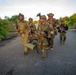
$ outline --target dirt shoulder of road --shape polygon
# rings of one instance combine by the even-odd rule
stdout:
[[[6,39],[1,40],[0,38],[0,43],[3,41],[11,39],[18,36],[18,33],[16,32],[13,33],[14,32],[9,33],[5,38]]]
[[[76,31],[76,29],[68,29],[71,31]]]

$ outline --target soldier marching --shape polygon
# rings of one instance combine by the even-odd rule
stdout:
[[[40,18],[39,22],[40,20],[40,22],[38,26],[38,35],[39,45],[42,52],[42,57],[45,58],[46,56],[46,47],[48,46],[49,42],[46,40],[51,39],[51,31],[53,30],[52,26],[50,26],[47,22],[46,16],[45,15],[41,15]]]
[[[64,20],[60,20],[60,25],[57,26],[58,30],[58,31],[60,34],[60,45],[65,44],[66,38],[66,34],[68,29],[68,25],[66,24],[65,24]]]
[[[27,49],[26,45],[28,41],[29,28],[27,24],[24,20],[24,15],[20,13],[19,13],[18,17],[18,21],[16,23],[16,30],[21,38],[22,39],[22,43],[24,47],[24,54],[27,54],[28,52],[28,47]]]
[[[26,46],[29,40],[29,44],[30,43],[34,40],[36,40],[33,45],[29,45],[34,47],[35,45],[35,43],[40,50],[41,50],[42,54],[42,58],[46,58],[47,54],[46,56],[47,53],[45,52],[49,51],[46,49],[53,50],[54,40],[55,37],[58,33],[59,31],[60,35],[60,43],[61,45],[65,43],[66,37],[66,31],[68,30],[68,26],[65,24],[63,20],[59,22],[61,23],[59,25],[58,21],[58,19],[57,21],[54,17],[53,19],[54,14],[52,13],[47,14],[48,18],[48,20],[45,15],[41,15],[41,13],[40,13],[36,16],[39,16],[39,22],[37,30],[36,27],[34,23],[33,22],[33,18],[29,18],[28,20],[28,24],[25,20],[24,22],[24,15],[20,13],[18,16],[18,21],[16,23],[16,30],[21,38],[22,40],[22,41],[24,48],[24,54],[28,54],[29,47],[27,46]]]

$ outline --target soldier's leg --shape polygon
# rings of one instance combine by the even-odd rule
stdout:
[[[47,39],[47,43],[46,48],[47,50],[50,49],[51,45],[51,43],[49,39]]]
[[[47,44],[43,43],[42,48],[42,57],[45,58],[46,56],[46,45]]]
[[[54,42],[55,34],[52,34],[52,37],[50,43],[51,41],[51,50],[53,50],[53,46]]]
[[[28,49],[25,45],[27,44],[28,40],[28,35],[22,34],[21,38],[22,36],[22,42],[24,46],[24,53],[28,54],[26,53],[28,53]]]
[[[53,37],[50,41],[50,47],[52,51],[53,49],[54,39]]]
[[[24,42],[25,40],[25,45],[24,52],[27,53],[28,53],[28,47],[27,49],[26,45],[28,41],[28,35],[25,35]]]
[[[65,43],[66,39],[66,33],[64,33],[63,45]]]
[[[38,41],[38,48],[40,48],[42,53],[42,57],[45,58],[46,57],[44,44],[43,45],[43,41],[44,40],[40,39]]]
[[[23,33],[21,36],[23,46],[25,46],[24,41],[24,37],[25,37]]]
[[[56,27],[54,27],[54,34],[57,35],[58,35],[58,31]]]
[[[63,37],[61,32],[60,35],[60,45],[62,45],[62,37]]]
[[[42,57],[45,58],[46,57],[45,52],[44,44],[42,39],[40,39],[39,42],[39,48],[41,49],[42,53]]]

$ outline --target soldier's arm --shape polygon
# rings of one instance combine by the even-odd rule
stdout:
[[[40,36],[41,32],[41,26],[39,25],[38,24],[37,35]]]
[[[39,34],[39,30],[40,26],[38,24],[37,34]]]
[[[56,27],[57,23],[55,18],[53,18],[54,27]]]
[[[25,31],[28,31],[25,33],[29,34],[29,28],[27,23],[25,21]]]
[[[49,30],[49,34],[54,34],[54,30],[52,25],[49,24],[48,26]]]
[[[66,24],[65,23],[64,27],[67,32],[68,29],[68,25]]]
[[[33,26],[33,30],[35,33],[36,29],[36,26],[34,24]]]
[[[53,27],[50,23],[48,26],[48,29],[51,31],[53,31]]]
[[[16,29],[18,29],[18,26],[16,21],[15,26],[16,24]]]
[[[16,28],[16,32],[19,32],[17,21],[15,24]]]

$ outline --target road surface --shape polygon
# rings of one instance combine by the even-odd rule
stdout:
[[[60,47],[59,40],[59,36],[58,34],[55,38],[54,47],[54,51],[48,50],[47,52],[47,56],[45,60],[44,61],[41,57],[41,50],[40,52],[39,50],[40,54],[37,54],[36,50],[32,51],[31,52],[30,50],[28,55],[24,55],[23,52],[23,47],[21,43],[21,39],[20,37],[16,37],[12,39],[4,41],[0,43],[0,75],[6,75],[6,73],[12,69],[14,67],[13,75],[76,75],[76,31],[68,31],[67,34],[67,39],[65,45],[61,46]]]

